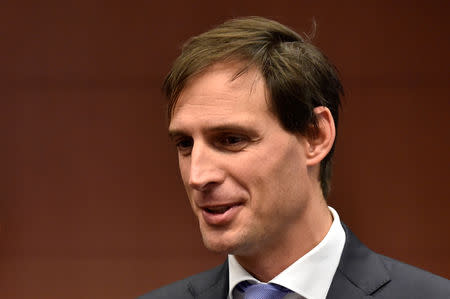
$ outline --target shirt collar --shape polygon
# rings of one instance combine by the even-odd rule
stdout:
[[[339,216],[333,208],[329,207],[333,217],[333,222],[327,234],[322,241],[311,250],[275,277],[270,282],[278,284],[290,289],[308,299],[325,299],[335,273],[338,266],[345,242],[345,232],[341,224]],[[228,255],[229,275],[229,293],[230,295],[234,288],[239,282],[247,280],[255,282],[260,282],[250,274],[241,266],[233,255]]]

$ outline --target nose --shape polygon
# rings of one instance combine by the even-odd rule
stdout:
[[[222,183],[225,177],[223,169],[220,166],[221,162],[221,158],[219,154],[214,149],[210,148],[207,144],[201,143],[195,143],[192,149],[190,157],[190,163],[189,176],[188,183],[190,187],[200,191],[205,191],[209,188],[215,185]]]

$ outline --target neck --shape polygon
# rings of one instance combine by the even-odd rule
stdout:
[[[322,199],[316,204],[306,208],[304,212],[292,229],[284,234],[278,239],[262,248],[253,254],[244,256],[236,255],[236,259],[241,265],[244,268],[257,279],[263,282],[268,282],[320,243],[324,238],[330,229],[333,219],[325,201]]]

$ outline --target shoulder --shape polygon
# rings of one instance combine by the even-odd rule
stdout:
[[[388,292],[392,293],[403,294],[409,298],[450,298],[450,281],[447,279],[436,275],[429,272],[388,257],[377,254],[383,262],[390,276],[391,281],[385,287],[380,290],[380,294]]]
[[[346,242],[336,274],[330,290],[330,298],[341,298],[343,294],[350,294],[368,295],[378,298],[406,298],[410,299],[415,298],[450,298],[450,281],[426,271],[374,252],[361,243],[348,227],[343,224],[343,227],[346,233]]]
[[[225,263],[212,269],[205,271],[175,282],[157,289],[137,298],[138,299],[180,299],[193,298],[197,294],[214,287],[220,284],[224,284],[228,280],[227,273],[228,269],[226,261]]]

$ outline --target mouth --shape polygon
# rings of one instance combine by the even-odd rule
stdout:
[[[205,211],[212,214],[222,214],[229,210],[232,206],[221,206],[217,207],[210,207],[204,208]]]
[[[202,207],[202,215],[205,222],[211,225],[222,225],[230,223],[238,214],[239,210],[243,207],[242,203],[236,203],[232,204],[216,206],[212,206]]]

